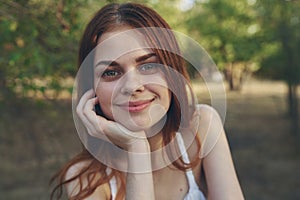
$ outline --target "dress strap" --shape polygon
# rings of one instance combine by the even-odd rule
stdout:
[[[111,196],[111,200],[115,200],[116,199],[117,189],[117,182],[115,176],[113,176],[109,181]],[[107,175],[111,173],[111,169],[109,168],[107,168],[106,171]]]
[[[201,200],[206,200],[205,196],[199,188],[195,180],[193,173],[191,169],[190,169],[186,171],[186,175],[188,180],[189,188],[189,190],[187,194],[184,199],[185,200],[196,200],[194,199]],[[190,163],[190,161],[187,153],[181,133],[177,132],[176,135],[177,140],[179,148],[180,151],[184,162],[186,163]]]
[[[181,133],[177,132],[176,135],[177,140],[180,152],[182,156],[183,161],[186,163],[190,163],[190,162],[185,146],[184,141],[182,137]],[[193,189],[197,189],[199,188],[195,180],[193,173],[191,169],[190,169],[186,171],[186,175],[188,180],[189,186],[189,190]]]

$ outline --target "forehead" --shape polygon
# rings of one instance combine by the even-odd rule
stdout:
[[[118,28],[115,28],[108,31],[101,35],[101,36],[98,41],[98,44],[95,50],[95,57],[98,61],[99,59],[104,60],[115,60],[123,55],[127,54],[131,52],[143,50],[144,51],[149,51],[150,45],[146,42],[146,38],[145,37],[139,30],[130,28],[131,27],[122,27]]]

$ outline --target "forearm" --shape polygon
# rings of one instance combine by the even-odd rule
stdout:
[[[129,151],[128,158],[128,171],[126,179],[126,200],[141,200],[139,199],[148,200],[155,200],[154,190],[152,170],[151,162],[150,147],[146,144],[137,144],[132,147]],[[142,153],[131,153],[133,152],[144,152]]]

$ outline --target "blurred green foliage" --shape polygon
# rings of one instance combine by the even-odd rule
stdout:
[[[256,72],[261,76],[285,80],[288,84],[297,86],[300,80],[299,59],[299,33],[300,19],[299,12],[300,8],[299,1],[293,0],[201,0],[189,1],[188,7],[182,4],[183,0],[140,0],[135,2],[145,3],[157,10],[171,25],[175,30],[185,33],[195,39],[206,49],[218,66],[224,73],[232,89],[240,89],[245,75]],[[95,11],[108,2],[126,2],[121,0],[117,1],[107,0],[98,1],[94,0],[44,0],[28,0],[8,1],[0,0],[0,28],[1,32],[0,43],[0,82],[1,92],[10,91],[25,95],[30,91],[38,92],[45,95],[47,90],[52,90],[56,92],[67,89],[71,91],[71,85],[62,84],[66,77],[74,77],[77,69],[76,65],[78,45],[84,27]],[[193,74],[193,70],[188,70]]]
[[[256,6],[258,19],[260,19],[260,23],[263,28],[260,33],[264,39],[263,43],[264,51],[261,57],[261,65],[260,74],[266,77],[283,80],[287,83],[288,89],[287,97],[288,101],[288,113],[294,120],[294,126],[297,132],[300,132],[300,129],[298,124],[299,112],[297,88],[300,82],[300,60],[299,56],[300,48],[300,1],[282,1],[260,0],[258,6]]]
[[[1,81],[0,86],[3,91],[7,90],[22,93],[23,96],[30,91],[39,92],[45,95],[47,90],[52,90],[58,92],[66,88],[61,83],[64,78],[70,76],[74,76],[76,72],[76,59],[79,40],[85,23],[95,10],[92,9],[92,2],[87,0],[65,1],[60,0],[56,1],[23,0],[21,1],[2,1],[0,9],[0,25],[1,33],[0,42],[1,46],[0,61],[0,77]],[[105,3],[99,5],[100,8]]]

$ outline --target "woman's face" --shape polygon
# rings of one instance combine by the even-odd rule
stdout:
[[[120,123],[131,131],[147,130],[160,122],[162,123],[170,105],[170,94],[166,79],[161,69],[162,65],[158,63],[158,58],[151,49],[147,47],[144,36],[137,31],[135,31],[126,26],[121,26],[104,33],[99,40],[95,55],[95,82],[94,82],[96,94],[99,100],[100,106],[106,118],[116,121]]]

